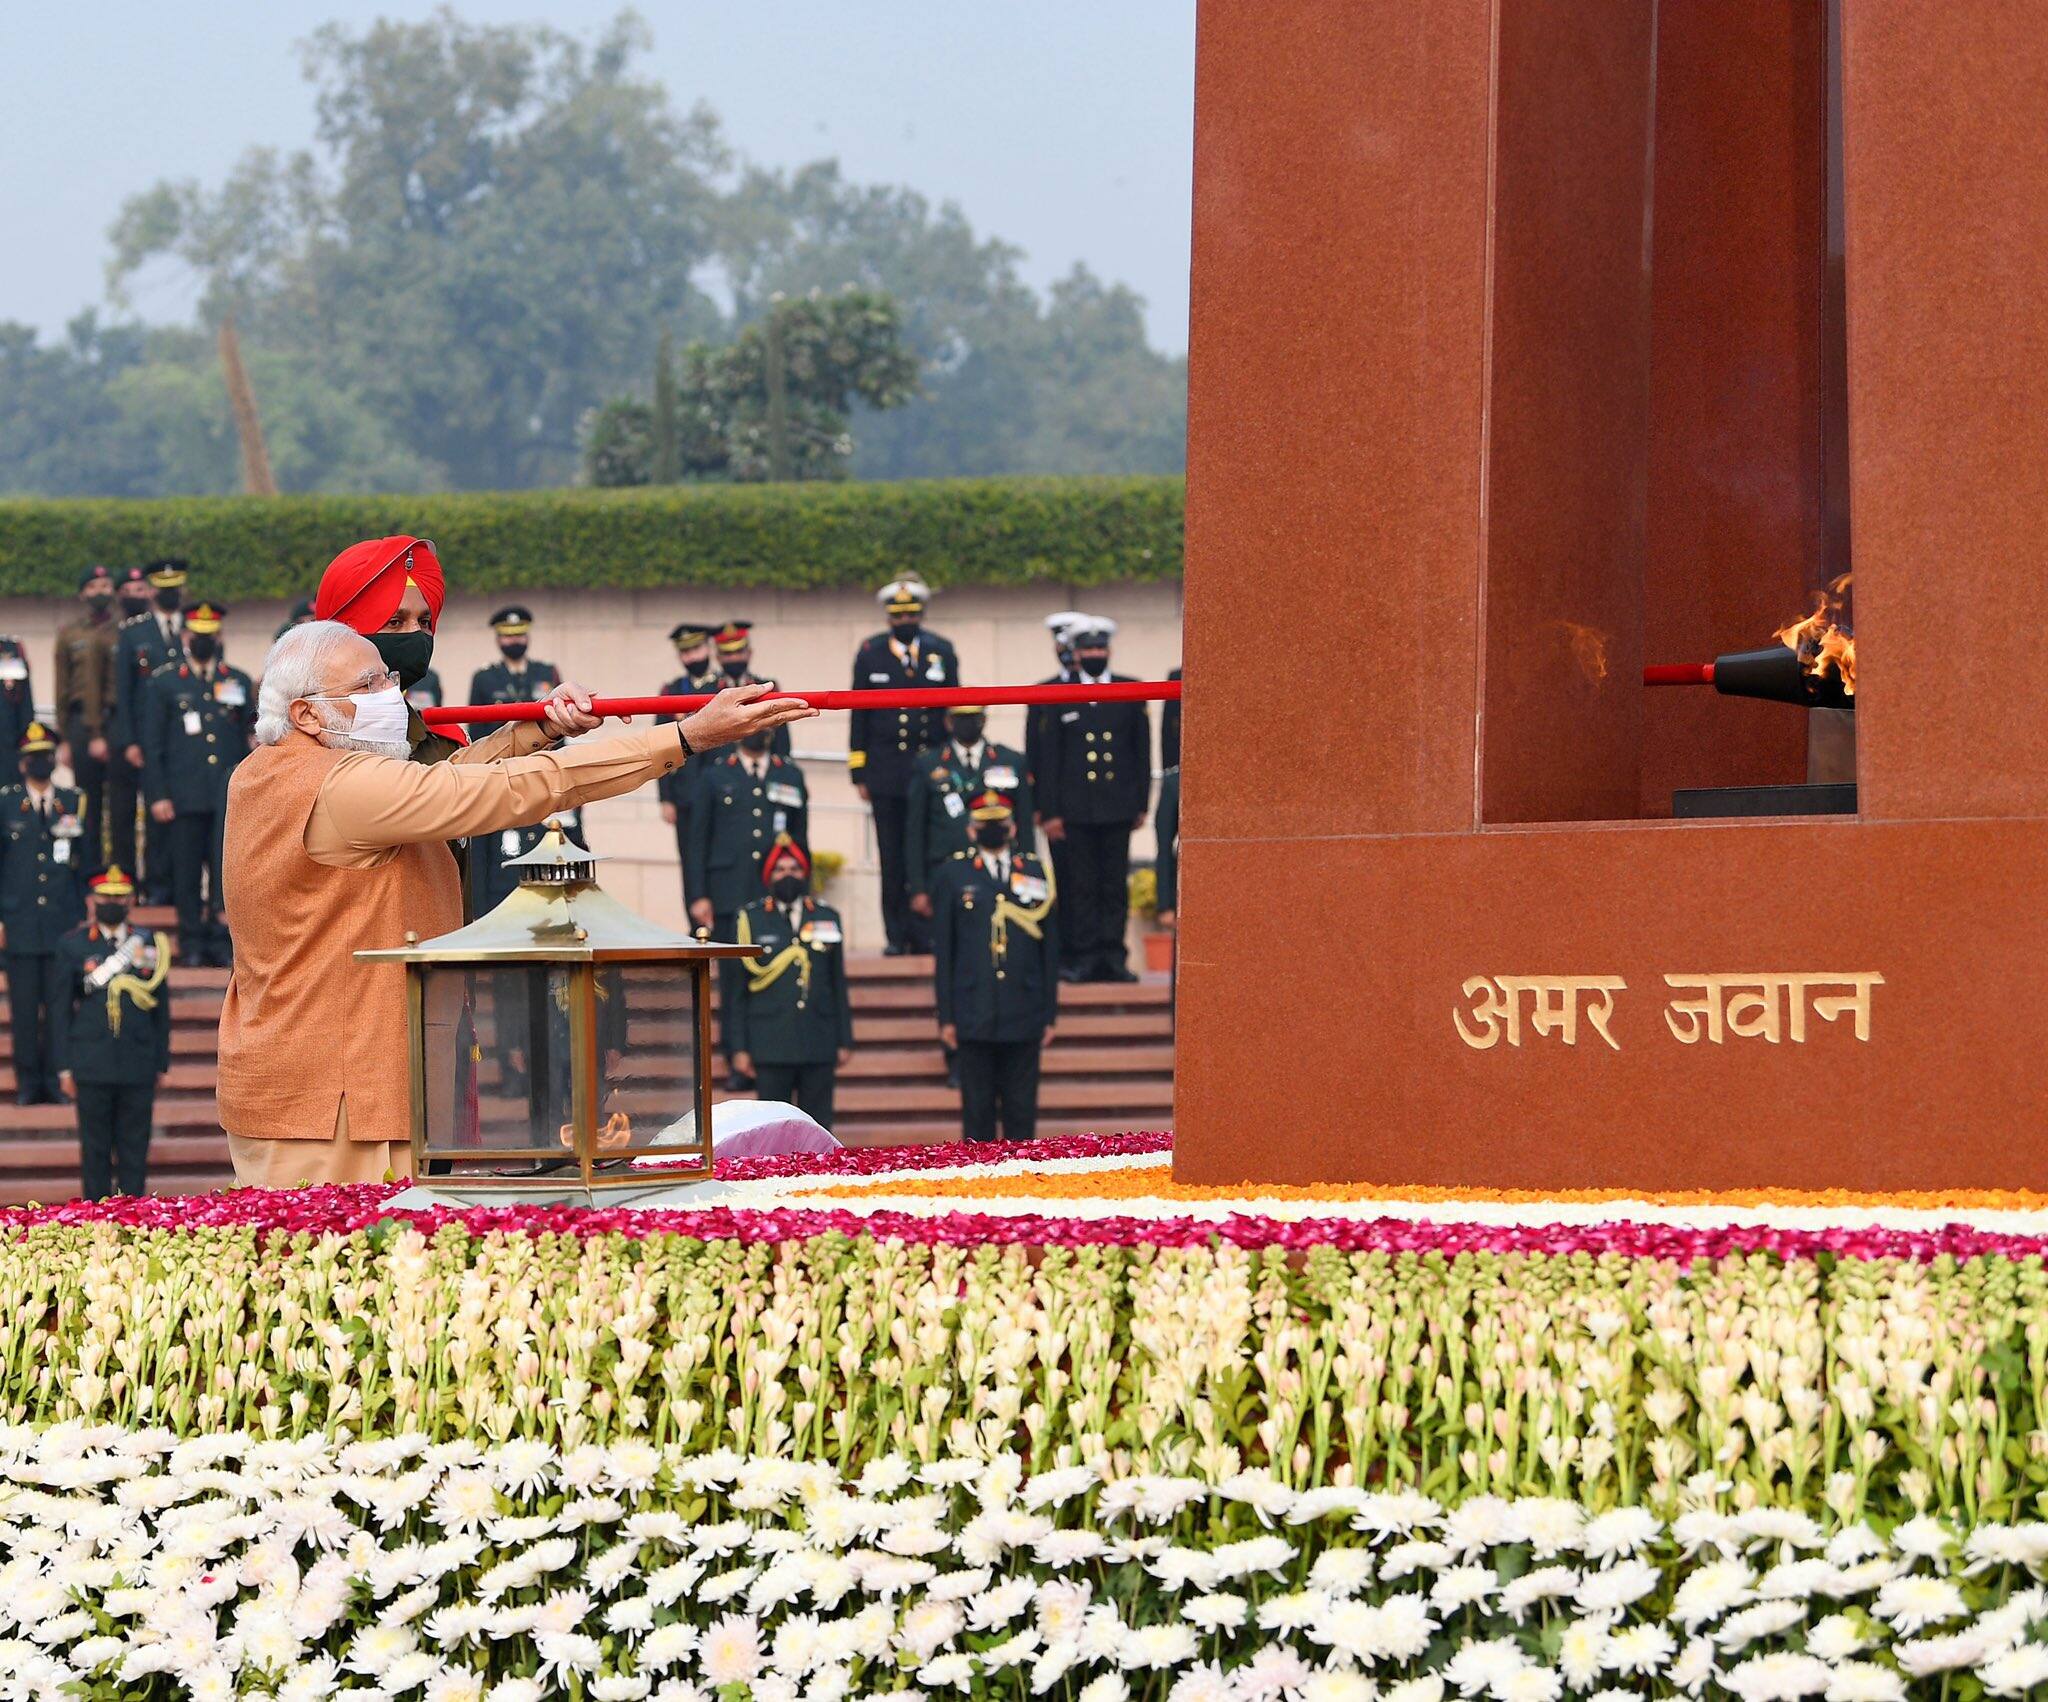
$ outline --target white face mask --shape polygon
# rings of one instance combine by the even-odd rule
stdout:
[[[345,748],[402,756],[408,753],[409,708],[402,690],[394,685],[375,692],[351,694],[347,699],[354,707],[354,721],[344,726],[329,718],[329,713],[315,701],[331,739]]]

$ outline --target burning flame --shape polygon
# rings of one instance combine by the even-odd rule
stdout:
[[[1842,595],[1852,583],[1853,574],[1844,573],[1817,596],[1817,606],[1812,615],[1775,631],[1774,638],[1802,657],[1807,672],[1823,679],[1832,673],[1840,678],[1845,695],[1853,696],[1856,688],[1856,656],[1854,635],[1836,619],[1846,610]]]

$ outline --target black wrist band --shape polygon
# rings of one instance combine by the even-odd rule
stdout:
[[[680,718],[675,724],[681,749],[686,760],[698,754],[691,745],[683,728]]]

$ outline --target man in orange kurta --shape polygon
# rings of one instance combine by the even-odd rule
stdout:
[[[218,1102],[239,1183],[262,1186],[371,1180],[410,1172],[405,985],[401,967],[356,964],[352,954],[459,927],[462,892],[448,840],[533,824],[553,813],[626,792],[678,768],[689,755],[817,713],[799,702],[756,702],[765,686],[735,687],[684,720],[563,747],[560,739],[596,727],[586,693],[566,683],[550,698],[546,722],[517,724],[433,766],[407,761],[406,703],[370,640],[333,621],[291,627],[273,646],[260,686],[257,748],[238,768],[228,792],[223,888],[237,949],[220,1025]]]

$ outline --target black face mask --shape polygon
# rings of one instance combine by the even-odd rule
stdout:
[[[994,821],[976,824],[973,837],[980,846],[993,850],[1001,849],[1008,844],[1011,834],[1010,824],[1003,822]]]
[[[46,752],[26,755],[21,758],[21,771],[30,778],[39,781],[47,781],[54,773],[55,762],[53,754]]]
[[[983,732],[983,718],[976,716],[956,715],[951,722],[954,739],[963,746],[973,746],[981,740]]]
[[[805,895],[809,884],[804,877],[797,875],[779,876],[772,882],[771,889],[773,896],[784,904],[794,903]]]
[[[100,902],[93,906],[94,918],[99,925],[110,930],[117,929],[126,922],[129,914],[129,907],[126,903],[110,902]]]
[[[369,635],[385,666],[395,674],[402,689],[409,690],[421,680],[430,668],[434,646],[433,634],[425,629],[409,632],[380,632]]]
[[[188,651],[193,660],[204,663],[211,660],[219,653],[219,641],[216,634],[192,633],[188,635]]]
[[[501,653],[508,661],[518,661],[524,659],[528,651],[528,642],[524,640],[501,642],[500,647]]]
[[[154,597],[156,607],[165,612],[175,612],[180,608],[182,601],[182,590],[177,587],[167,587],[156,591]]]
[[[678,651],[679,664],[687,676],[700,677],[711,669],[711,660],[707,652],[688,654]]]
[[[1099,656],[1077,657],[1077,666],[1082,673],[1095,678],[1101,678],[1109,672],[1109,659],[1106,653]]]
[[[723,672],[731,679],[739,680],[749,671],[750,658],[725,659],[721,664]]]
[[[109,615],[114,599],[111,593],[87,595],[84,600],[86,608],[93,619],[98,620],[104,619]]]
[[[891,622],[891,634],[900,643],[909,644],[920,636],[921,622],[917,620]]]
[[[121,608],[124,615],[130,616],[146,612],[150,606],[150,599],[146,593],[131,595],[124,595],[120,598]]]
[[[741,740],[743,750],[755,754],[764,754],[770,750],[772,739],[772,733],[749,734]]]

